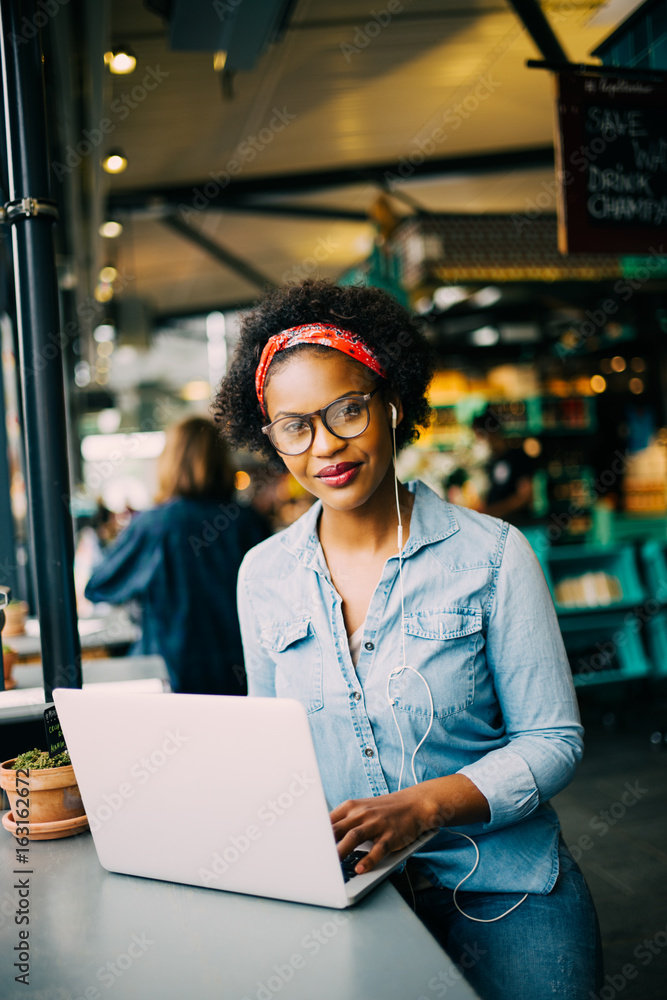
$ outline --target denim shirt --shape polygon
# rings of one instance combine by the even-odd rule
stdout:
[[[465,890],[548,893],[558,876],[558,818],[547,801],[568,784],[581,757],[583,734],[570,670],[550,593],[538,562],[523,534],[506,522],[444,502],[420,480],[406,484],[415,497],[403,560],[404,614],[406,663],[419,671],[430,687],[434,717],[430,733],[414,759],[418,782],[460,772],[468,777],[489,800],[490,820],[456,828],[475,838],[480,852],[479,866],[465,884]],[[346,799],[375,796],[398,790],[402,747],[392,713],[391,698],[405,747],[402,787],[413,783],[410,760],[432,717],[427,685],[410,670],[388,677],[402,662],[401,609],[398,554],[387,559],[368,608],[357,669],[352,664],[340,598],[332,583],[316,529],[322,504],[318,501],[292,526],[253,548],[244,558],[238,579],[238,600],[249,695],[294,698],[306,707],[327,801],[331,809]],[[443,828],[415,857],[415,865],[437,885],[454,888],[472,869],[476,855],[470,842]]]

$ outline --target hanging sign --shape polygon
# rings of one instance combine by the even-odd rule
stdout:
[[[558,239],[560,253],[591,252],[641,254],[656,257],[667,253],[667,84],[581,73],[561,73],[556,75],[558,128],[556,139],[556,164],[559,182],[558,217]]]

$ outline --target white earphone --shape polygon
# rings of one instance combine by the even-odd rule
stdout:
[[[415,768],[415,757],[431,730],[434,719],[434,704],[431,690],[427,680],[417,669],[406,664],[404,593],[402,570],[403,531],[398,489],[396,441],[397,410],[393,403],[389,403],[392,415],[393,457],[396,505],[398,520],[398,530],[397,535],[399,566],[399,581],[401,601],[401,624],[403,665],[390,671],[387,680],[386,694],[400,741],[402,750],[401,766],[397,791],[401,790],[405,759],[405,748],[402,734],[394,709],[395,700],[391,697],[389,688],[392,677],[406,671],[416,674],[426,686],[430,702],[430,717],[429,724],[423,736],[416,746],[411,758],[411,768],[414,784],[418,784]],[[459,831],[445,828],[448,832],[464,838],[471,843],[475,851],[476,857],[474,864],[469,872],[457,885],[453,891],[452,900],[457,910],[468,919],[475,922],[490,923],[502,919],[519,906],[528,897],[527,893],[515,904],[497,917],[484,919],[471,916],[463,911],[457,902],[456,895],[459,889],[475,872],[480,862],[479,848],[473,838]],[[408,876],[408,880],[412,892],[412,886]]]

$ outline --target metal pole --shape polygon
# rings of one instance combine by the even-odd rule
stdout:
[[[0,418],[0,585],[5,585],[16,593],[16,568],[16,541],[14,531],[14,521],[11,503],[10,490],[10,477],[7,430],[5,420]],[[4,379],[0,363],[0,414],[4,414],[6,410],[5,405]],[[0,346],[2,339],[0,331]]]
[[[42,58],[36,0],[1,0],[0,5],[0,37],[9,177],[9,201],[5,207],[5,218],[11,225],[25,431],[29,516],[35,558],[45,697],[49,703],[53,686],[81,687],[81,657],[77,623],[73,570],[74,547],[69,506],[69,477],[57,281],[52,226],[58,210],[49,199],[49,165]]]
[[[11,588],[5,585],[0,585],[0,662],[3,667],[0,678],[0,691],[5,691],[4,674],[4,652],[1,641],[1,634],[5,624],[5,609],[8,605],[11,599]]]

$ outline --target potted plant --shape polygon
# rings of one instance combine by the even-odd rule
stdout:
[[[22,635],[25,631],[25,625],[28,614],[28,606],[25,601],[17,600],[9,601],[9,603],[5,609],[5,626],[2,630],[5,636],[9,636]]]
[[[12,670],[18,659],[18,654],[9,647],[3,644],[2,649],[4,673],[4,682],[5,690],[10,690],[16,686],[16,682],[12,679]]]
[[[18,838],[26,837],[31,840],[52,839],[73,835],[87,829],[88,824],[68,752],[64,752],[53,758],[45,751],[34,749],[0,764],[0,785],[8,796],[12,811],[2,816],[2,825]]]

